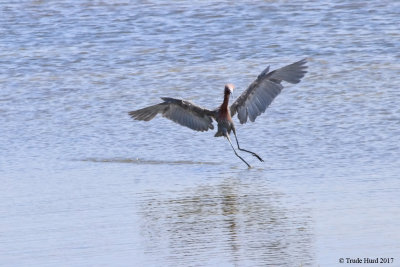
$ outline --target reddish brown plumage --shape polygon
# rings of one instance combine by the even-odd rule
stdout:
[[[230,92],[225,90],[223,103],[221,104],[219,114],[218,114],[220,119],[226,119],[230,121],[232,120],[230,114],[230,112],[228,106],[229,102]]]
[[[218,124],[218,130],[216,134],[215,133],[215,137],[223,136],[227,137],[234,128],[233,122],[230,114],[230,110],[228,106],[229,104],[229,98],[233,90],[234,86],[231,84],[226,84],[225,87],[224,94],[224,98],[223,102],[220,107],[217,111],[216,118],[216,120]]]
[[[129,116],[137,120],[150,121],[158,114],[188,128],[198,131],[206,131],[214,128],[212,123],[214,119],[218,124],[218,130],[215,137],[223,136],[227,138],[235,154],[249,167],[250,166],[236,151],[231,142],[229,135],[232,131],[235,137],[238,149],[251,154],[263,162],[262,158],[255,153],[240,147],[236,134],[235,127],[231,116],[237,115],[241,124],[246,123],[248,120],[254,122],[257,117],[265,112],[266,108],[270,105],[276,96],[279,95],[283,88],[282,81],[294,84],[298,83],[304,76],[306,72],[306,58],[299,61],[278,69],[270,71],[268,66],[257,78],[229,107],[229,99],[234,89],[233,84],[226,84],[224,90],[224,99],[222,104],[216,109],[210,110],[196,105],[190,101],[166,97],[162,98],[164,102],[137,110],[129,112]]]

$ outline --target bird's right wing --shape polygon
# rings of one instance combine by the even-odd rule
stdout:
[[[283,88],[281,82],[284,81],[294,84],[300,82],[300,80],[305,75],[307,66],[306,65],[306,59],[304,59],[273,71],[270,71],[268,66],[257,78],[239,97],[230,107],[231,116],[238,114],[239,121],[246,124],[248,117],[253,123],[258,115],[264,112],[274,99],[280,93]]]
[[[212,122],[212,117],[215,116],[213,111],[203,108],[194,104],[189,101],[178,99],[163,97],[164,102],[158,104],[134,111],[129,112],[129,115],[136,120],[148,121],[154,118],[157,114],[161,113],[163,117],[165,117],[181,125],[197,131],[206,131],[214,128]]]

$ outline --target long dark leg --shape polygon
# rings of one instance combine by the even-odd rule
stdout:
[[[253,152],[249,151],[245,149],[240,148],[236,133],[235,129],[233,129],[233,131],[237,144],[239,150],[250,153],[251,154],[257,158],[262,162],[264,162],[264,161],[260,156]]]
[[[236,156],[240,158],[248,167],[248,168],[252,168],[251,167],[242,157],[238,155],[236,151],[231,142],[229,135],[226,135],[227,138]]]

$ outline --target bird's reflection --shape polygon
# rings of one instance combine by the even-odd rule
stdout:
[[[267,182],[259,180],[245,181],[239,178],[228,178],[223,180],[217,185],[202,185],[180,191],[175,191],[160,195],[160,192],[146,192],[141,209],[141,226],[146,252],[161,261],[176,266],[188,266],[196,262],[208,265],[225,264],[239,266],[292,266],[309,265],[313,263],[313,252],[312,227],[310,211],[298,206],[292,206],[283,194],[270,190]]]

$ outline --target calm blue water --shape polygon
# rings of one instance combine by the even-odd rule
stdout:
[[[400,264],[400,176],[400,3],[396,1],[270,1],[200,2],[118,1],[8,1],[0,3],[0,251],[0,266],[338,266],[340,258],[393,257],[395,266]],[[279,67],[308,57],[309,72],[300,84],[287,86],[265,113],[252,123],[237,126],[238,136],[243,147],[258,153],[266,161],[262,163],[247,154],[241,154],[254,168],[249,169],[235,156],[226,140],[213,137],[214,132],[197,133],[160,117],[148,123],[131,120],[126,112],[157,103],[162,96],[185,98],[205,107],[214,108],[221,104],[224,84],[230,82],[236,85],[236,98],[266,66]]]

